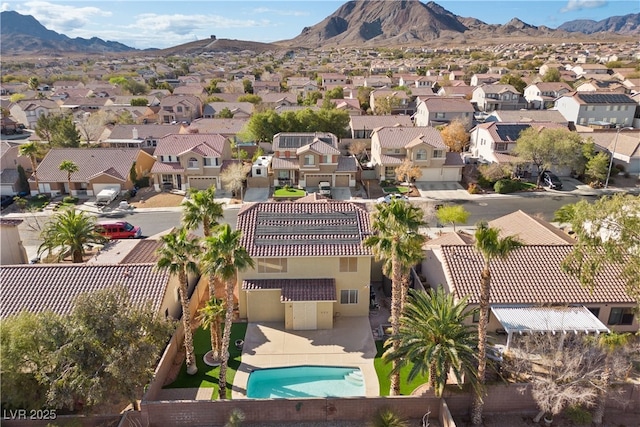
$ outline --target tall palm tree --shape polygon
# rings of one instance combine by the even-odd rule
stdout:
[[[68,190],[70,196],[71,194],[71,175],[79,171],[79,168],[77,164],[72,161],[68,160],[63,160],[59,166],[59,170],[67,172]]]
[[[211,346],[212,346],[211,357],[214,361],[219,361],[221,358],[222,338],[221,329],[226,311],[225,303],[223,299],[219,299],[214,296],[207,301],[206,305],[199,310],[198,319],[202,324],[204,328],[210,328]]]
[[[187,229],[183,228],[162,236],[163,245],[157,250],[158,259],[157,264],[157,268],[163,270],[168,270],[170,274],[177,275],[179,283],[179,293],[182,309],[182,319],[185,336],[184,343],[186,355],[185,359],[187,368],[187,373],[193,375],[197,373],[197,366],[195,360],[193,337],[193,333],[191,327],[191,316],[189,310],[189,300],[187,292],[188,273],[198,273],[197,263],[194,260],[194,255],[199,253],[199,247],[197,239],[189,237]]]
[[[232,231],[229,224],[225,224],[218,227],[215,234],[204,239],[204,253],[202,257],[203,270],[208,273],[212,273],[225,284],[225,304],[226,308],[225,319],[222,341],[222,349],[219,377],[219,399],[226,399],[226,373],[228,364],[231,327],[233,319],[234,298],[234,289],[236,284],[237,272],[254,266],[254,262],[244,247],[240,245],[241,235],[241,230]]]
[[[607,398],[607,394],[614,376],[613,360],[617,351],[628,343],[629,334],[610,333],[600,335],[597,339],[597,344],[605,353],[605,364],[604,369],[600,378],[599,397],[594,411],[593,420],[594,424],[601,425],[603,420]]]
[[[400,317],[406,296],[410,268],[422,259],[422,244],[425,238],[418,233],[418,229],[423,223],[423,213],[421,209],[401,200],[394,200],[388,204],[378,204],[374,213],[372,227],[374,234],[366,239],[364,244],[371,248],[376,260],[383,260],[383,271],[392,281],[392,292],[391,315],[392,336],[399,336]],[[390,395],[398,395],[400,391],[399,359],[392,359],[392,375],[390,379]],[[392,350],[397,352],[399,343],[396,339],[390,339],[385,345],[391,341]]]
[[[57,257],[58,261],[62,260],[66,254],[71,253],[73,263],[82,263],[85,252],[85,248],[90,244],[101,244],[105,243],[107,239],[96,231],[95,217],[90,215],[85,212],[72,209],[67,209],[57,214],[45,225],[41,234],[41,238],[43,242],[38,249],[38,256],[41,256],[44,252],[53,253],[54,250],[58,250]]]
[[[491,277],[491,262],[496,259],[505,259],[516,249],[522,246],[522,242],[513,236],[499,237],[500,230],[489,226],[485,221],[478,223],[475,235],[475,248],[482,255],[484,262],[481,274],[478,332],[478,360],[477,379],[479,387],[472,404],[472,421],[474,425],[480,425],[482,421],[484,387],[486,374],[486,351],[487,329],[490,305]]]
[[[215,187],[211,186],[205,190],[190,189],[190,198],[183,203],[182,223],[189,229],[196,229],[201,223],[203,227],[203,233],[205,237],[209,237],[214,226],[218,225],[217,221],[223,217],[223,209],[222,204],[214,201],[215,191]]]
[[[32,169],[32,173],[36,183],[36,187],[39,194],[39,181],[37,175],[37,157],[40,148],[37,142],[31,142],[30,143],[22,144],[19,149],[19,156],[28,156],[30,160]]]
[[[437,397],[441,397],[447,381],[448,374],[451,368],[461,387],[464,375],[474,383],[477,360],[475,356],[477,341],[473,326],[465,324],[465,320],[475,313],[471,310],[467,310],[467,298],[455,302],[453,295],[445,293],[441,285],[433,294],[413,290],[409,290],[410,296],[400,320],[400,329],[397,338],[399,348],[389,350],[382,355],[385,360],[399,359],[413,364],[408,376],[410,382],[419,375],[428,374],[429,382]]]

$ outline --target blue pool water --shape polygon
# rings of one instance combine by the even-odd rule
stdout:
[[[294,367],[271,368],[256,370],[250,373],[247,385],[247,398],[288,398],[311,397],[338,397],[365,396],[365,388],[363,376],[359,368],[323,366],[298,366]]]

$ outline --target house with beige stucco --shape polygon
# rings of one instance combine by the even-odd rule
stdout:
[[[364,205],[348,202],[325,199],[320,196],[311,195],[294,202],[270,202],[245,204],[238,213],[237,229],[242,231],[242,244],[256,263],[254,268],[239,272],[237,280],[239,316],[249,322],[282,322],[285,329],[294,330],[332,329],[335,317],[368,316],[372,257],[371,250],[363,245],[363,241],[372,233],[369,214]]]

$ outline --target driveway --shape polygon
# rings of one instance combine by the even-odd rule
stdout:
[[[266,202],[269,197],[269,188],[248,188],[244,195],[244,202]]]
[[[311,365],[360,367],[365,380],[366,396],[379,396],[379,385],[374,366],[376,351],[369,317],[337,317],[334,323],[334,328],[329,330],[297,331],[284,329],[284,324],[280,322],[249,323],[245,337],[241,364],[235,376],[232,392],[232,399],[246,398],[246,389],[249,373],[255,369],[273,367]]]

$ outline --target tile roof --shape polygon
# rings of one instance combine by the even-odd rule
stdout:
[[[371,230],[369,214],[364,206],[353,203],[336,201],[332,203],[306,202],[282,202],[256,203],[238,211],[237,229],[242,230],[242,243],[252,257],[303,257],[326,256],[366,256],[371,254],[371,250],[363,245],[363,240],[371,234]]]
[[[133,130],[136,129],[138,134],[138,139],[158,139],[169,134],[178,133],[182,125],[141,124],[135,125],[130,125],[116,124],[113,128],[107,140],[128,139],[133,139]]]
[[[516,250],[505,260],[494,260],[491,264],[491,304],[582,304],[605,303],[634,303],[634,299],[627,294],[625,280],[620,277],[621,269],[616,265],[608,265],[596,277],[596,284],[592,290],[582,286],[578,280],[562,270],[561,263],[573,249],[572,245],[536,245],[524,246]],[[469,304],[479,304],[480,274],[484,264],[482,256],[471,246],[444,246],[434,250],[442,261],[446,278],[457,298],[469,295]]]
[[[516,94],[521,93],[516,90],[514,86],[507,84],[483,84],[477,87],[482,89],[486,93],[499,94],[507,92],[516,93]]]
[[[340,156],[338,159],[338,165],[335,172],[357,172],[357,163],[355,158],[350,156]]]
[[[453,166],[455,167],[464,166],[464,161],[462,157],[461,153],[455,152],[446,152],[445,155],[445,162],[443,166]]]
[[[134,304],[141,305],[150,300],[155,310],[160,308],[169,279],[169,273],[156,270],[154,264],[98,265],[74,264],[38,264],[34,265],[17,265],[0,267],[2,286],[2,300],[0,308],[0,319],[23,311],[40,312],[48,310],[61,314],[67,314],[71,311],[74,299],[81,293],[109,288],[118,284],[126,287]]]
[[[201,118],[193,121],[187,129],[197,129],[201,133],[218,133],[222,135],[234,135],[241,131],[248,121],[248,118],[229,119]]]
[[[574,244],[575,240],[563,232],[546,221],[538,219],[520,210],[488,222],[489,227],[499,228],[501,237],[508,236],[515,236],[526,245],[561,245]]]
[[[341,151],[325,142],[318,139],[315,139],[314,141],[301,147],[296,150],[296,154],[299,155],[307,151],[312,151],[319,154],[340,154]]]
[[[378,134],[381,147],[388,148],[403,148],[410,142],[419,137],[424,142],[435,147],[446,147],[443,141],[439,131],[432,127],[419,127],[383,127],[375,129],[374,132]]]
[[[352,116],[350,120],[352,129],[372,129],[380,127],[389,127],[397,125],[408,127],[412,127],[413,125],[410,116],[404,115],[405,116],[393,115],[377,115],[373,116],[365,115],[359,116]]]
[[[335,283],[335,279],[331,278],[310,279],[306,278],[302,279],[247,279],[242,281],[242,290],[254,290],[281,289],[281,293],[280,302],[286,302],[317,301],[337,301]]]
[[[163,241],[159,239],[143,239],[136,241],[138,242],[134,249],[128,253],[120,263],[121,264],[131,264],[150,263],[155,264],[159,258],[156,252],[163,245]]]
[[[526,122],[551,122],[563,124],[567,124],[567,120],[558,110],[519,110],[515,111],[505,110],[496,110],[489,115],[499,118],[499,121],[515,123]]]
[[[67,182],[67,172],[58,169],[63,160],[73,161],[80,169],[71,175],[71,182],[87,182],[93,177],[106,173],[122,181],[126,181],[132,164],[136,161],[141,150],[137,149],[103,148],[90,149],[70,148],[54,148],[49,151],[37,168],[38,179],[42,182]]]
[[[273,170],[277,170],[286,169],[284,170],[299,169],[300,167],[297,158],[286,158],[272,157],[271,167]]]
[[[150,172],[153,173],[173,173],[184,172],[184,169],[180,163],[175,162],[169,163],[164,163],[157,160],[153,165]]]
[[[221,157],[227,139],[223,136],[216,133],[211,134],[201,133],[188,133],[186,134],[173,134],[167,135],[158,140],[157,146],[154,152],[154,156],[169,155],[183,155],[191,151],[196,152],[207,157]]]
[[[281,132],[273,136],[272,151],[283,150],[288,150],[297,149],[305,145],[310,144],[316,141],[321,141],[337,149],[338,143],[337,137],[333,133],[319,132]]]
[[[474,112],[473,106],[469,100],[461,97],[449,97],[437,96],[435,97],[429,97],[423,101],[425,105],[430,111],[435,112]]]
[[[423,245],[423,249],[428,248],[437,247],[445,245],[472,245],[474,241],[474,237],[468,234],[461,232],[449,232],[430,240],[426,241]]]

